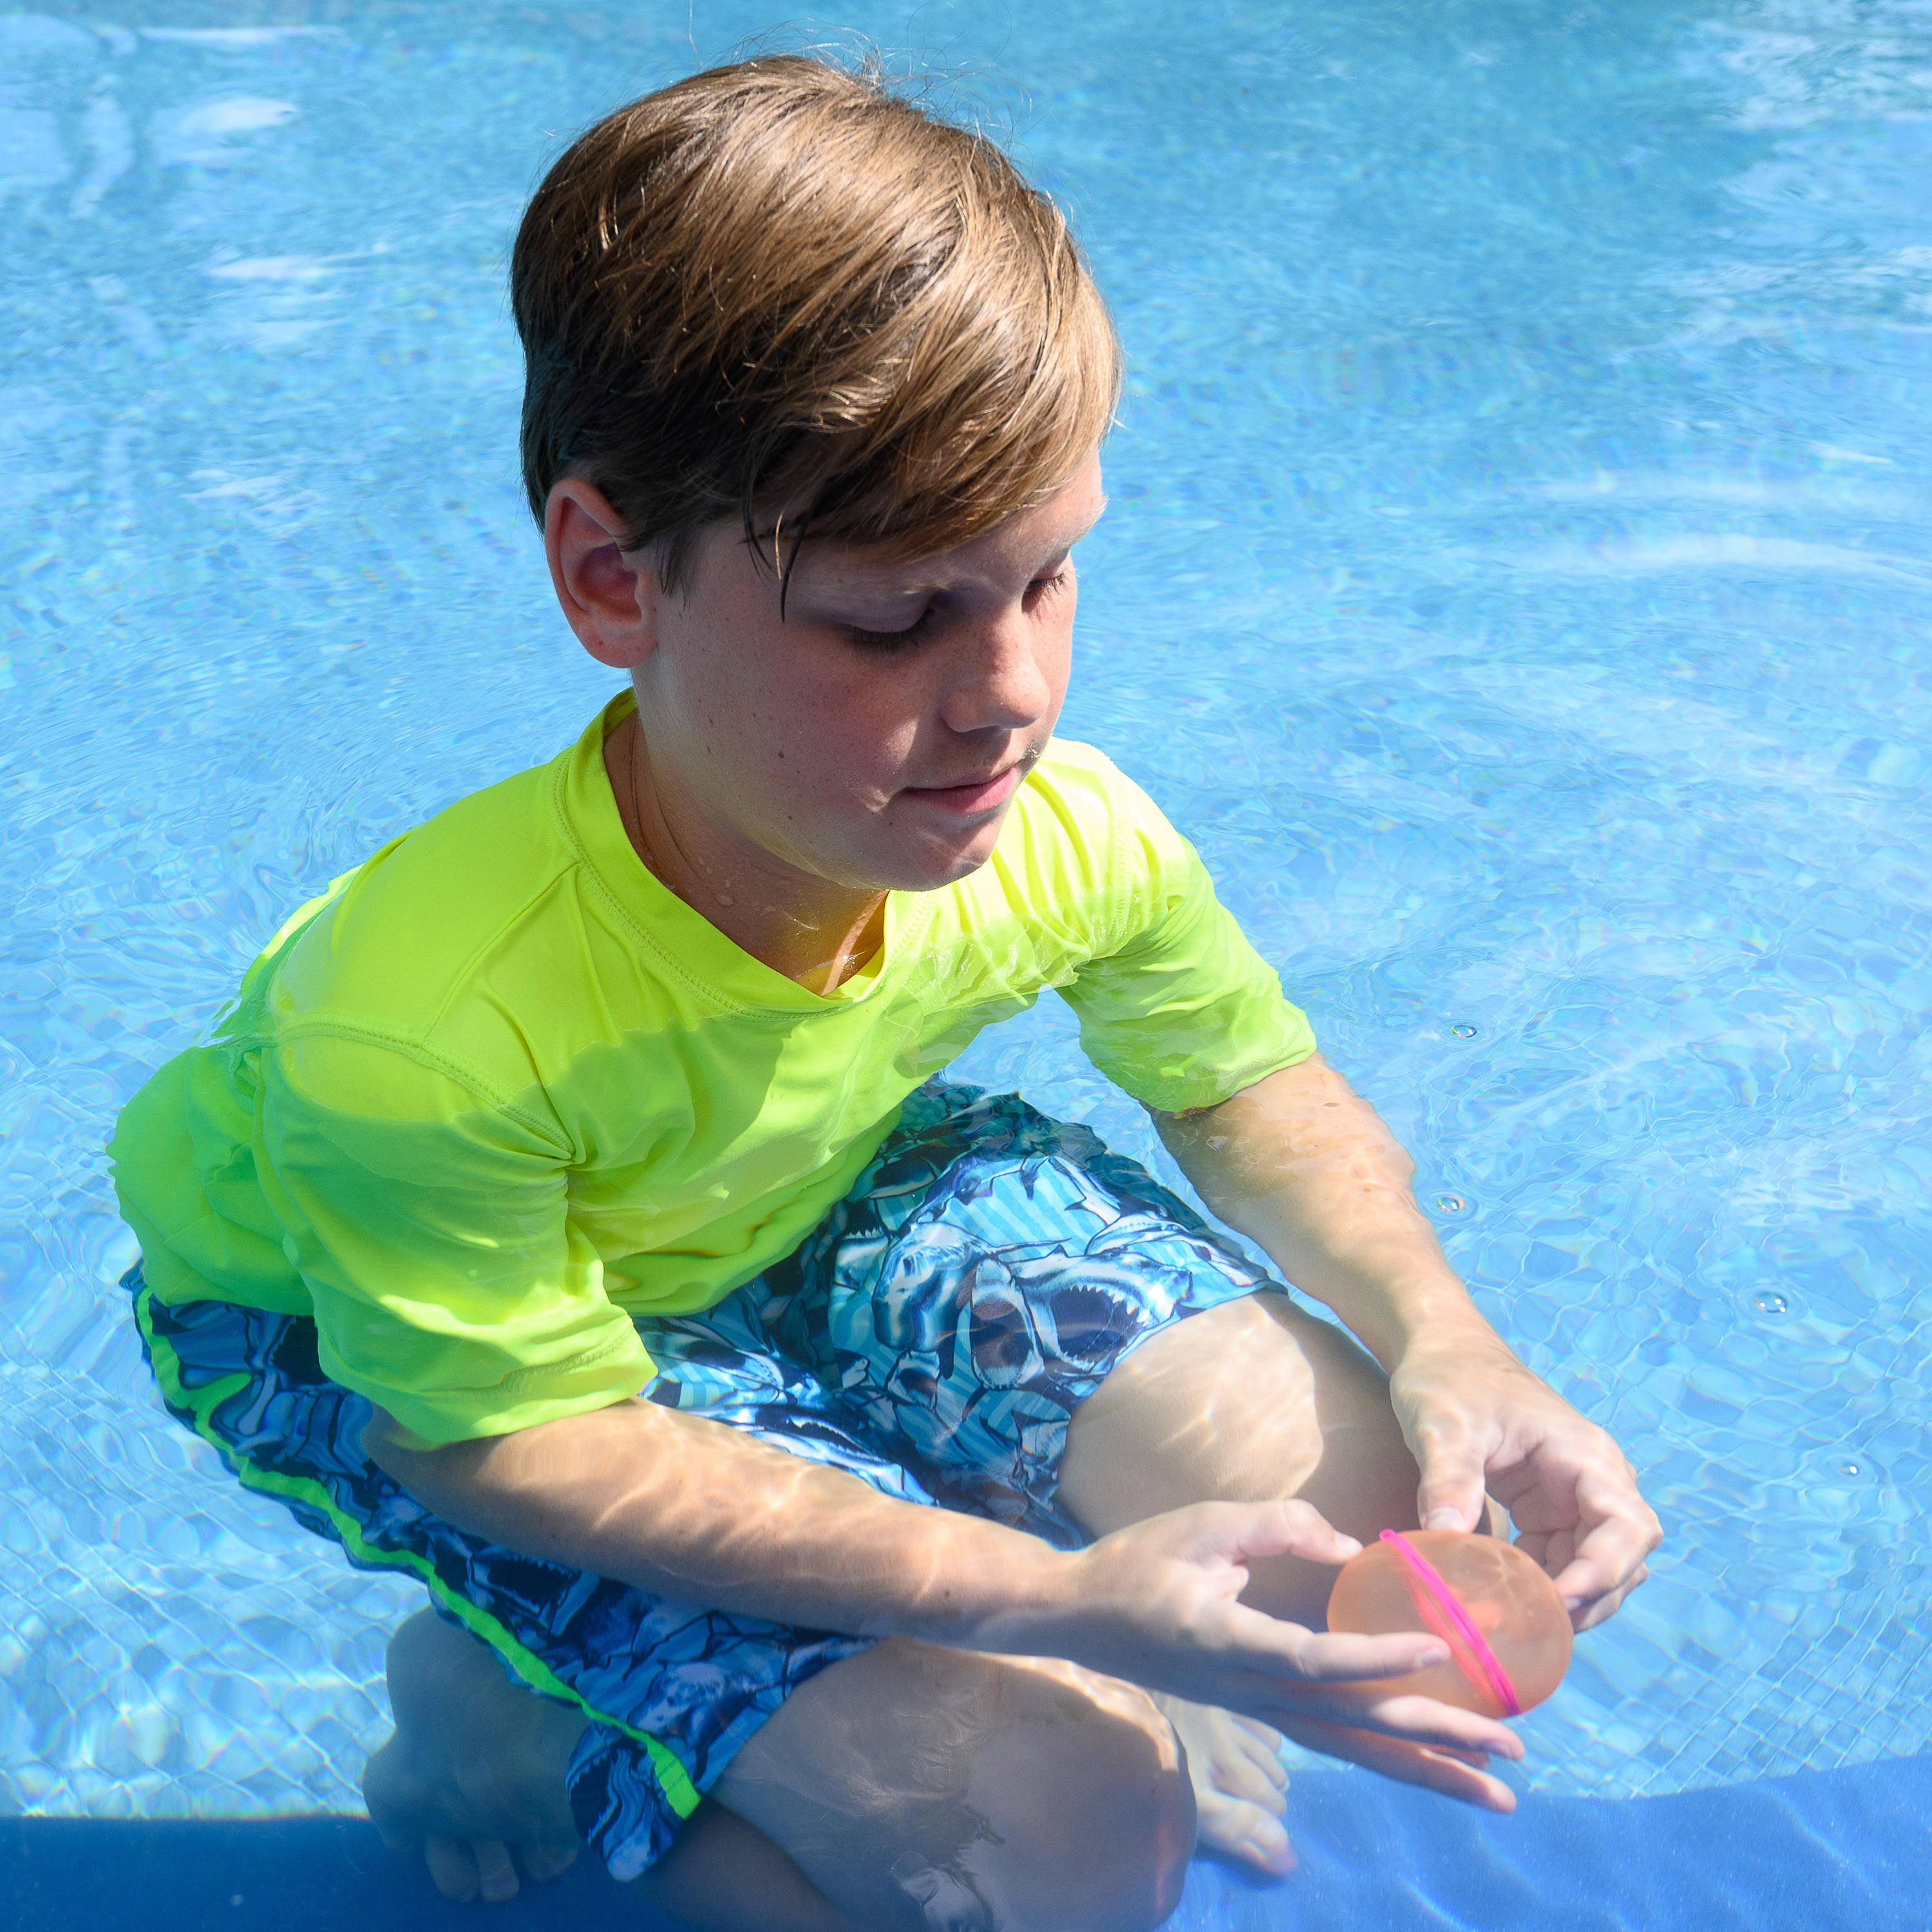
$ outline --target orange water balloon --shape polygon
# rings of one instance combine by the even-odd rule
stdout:
[[[1329,1629],[1373,1636],[1424,1630],[1443,1638],[1452,1652],[1449,1662],[1386,1682],[1390,1688],[1430,1696],[1494,1718],[1517,1714],[1546,1700],[1562,1680],[1571,1655],[1572,1634],[1569,1617],[1551,1580],[1528,1555],[1498,1538],[1454,1532],[1388,1532],[1342,1568],[1333,1587],[1327,1611]]]

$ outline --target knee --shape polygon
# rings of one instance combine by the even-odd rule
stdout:
[[[996,1812],[1000,1844],[984,1890],[1000,1932],[1150,1932],[1177,1908],[1195,1840],[1195,1805],[1190,1782],[1171,1730],[1150,1700],[1124,1685],[1108,1685],[1102,1696],[1063,1706],[1056,1723],[1016,1725],[975,1768],[974,1784],[997,1785],[982,1798],[988,1814]]]
[[[1184,1761],[1174,1757],[1163,1761],[1147,1748],[1147,1740],[1137,1736],[1104,1766],[1096,1764],[1090,1772],[1096,1798],[1091,1825],[1095,1850],[1088,1859],[1088,1884],[1093,1909],[1078,1923],[1096,1932],[1151,1932],[1178,1908],[1196,1840],[1196,1804]]]

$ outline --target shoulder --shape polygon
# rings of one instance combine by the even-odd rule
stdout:
[[[297,1036],[331,1035],[395,1051],[412,1068],[398,1076],[413,1082],[432,1066],[482,1094],[508,1095],[545,1084],[567,1066],[603,1010],[598,986],[627,950],[580,836],[583,744],[550,760],[458,800],[380,850],[338,885],[245,989],[237,1032],[291,1046]]]
[[[355,1010],[370,1007],[401,1024],[429,1019],[438,1000],[496,939],[524,917],[572,866],[575,856],[555,818],[550,765],[526,771],[460,800],[380,848],[333,890],[296,940],[277,975],[283,998]]]

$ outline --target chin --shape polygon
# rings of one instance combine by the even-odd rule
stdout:
[[[996,848],[998,823],[991,826],[976,828],[973,832],[956,841],[922,841],[916,848],[896,852],[888,860],[882,856],[877,882],[888,890],[922,892],[938,890],[970,875],[986,863]]]

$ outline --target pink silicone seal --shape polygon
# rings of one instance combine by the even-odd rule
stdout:
[[[1442,1639],[1449,1654],[1439,1663],[1379,1682],[1394,1689],[1496,1717],[1515,1717],[1536,1707],[1556,1690],[1571,1658],[1573,1634],[1568,1613],[1551,1580],[1529,1554],[1501,1538],[1456,1531],[1418,1530],[1405,1534],[1386,1532],[1341,1567],[1329,1592],[1327,1621],[1331,1630],[1373,1636],[1420,1632]]]
[[[1402,1532],[1384,1528],[1380,1539],[1389,1545],[1404,1568],[1416,1609],[1430,1628],[1449,1645],[1454,1661],[1476,1691],[1489,1690],[1508,1716],[1522,1715],[1525,1708],[1508,1673],[1440,1573]]]

